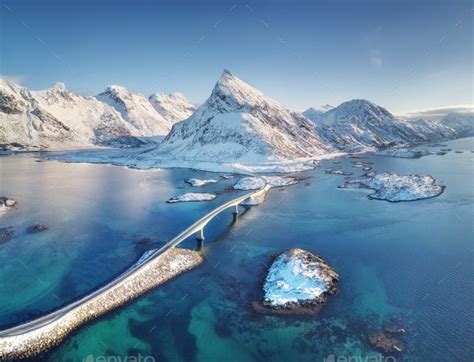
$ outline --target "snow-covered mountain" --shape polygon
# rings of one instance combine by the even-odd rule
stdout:
[[[186,97],[181,93],[176,92],[170,94],[156,93],[149,97],[149,100],[152,105],[159,114],[168,121],[174,124],[175,123],[185,119],[192,115],[196,109],[196,107],[186,99]]]
[[[325,113],[333,109],[334,109],[334,107],[328,104],[318,107],[311,107],[302,113],[306,117],[317,124],[319,123],[322,117],[321,116]]]
[[[224,71],[205,103],[196,110],[183,95],[176,93],[169,95],[155,94],[148,98],[143,95],[129,92],[126,88],[112,85],[96,97],[76,95],[60,83],[49,89],[41,91],[33,91],[0,78],[0,148],[13,146],[49,149],[69,149],[99,145],[138,145],[155,136],[166,137],[161,145],[149,153],[147,157],[180,159],[191,161],[260,163],[284,161],[321,156],[333,152],[373,149],[474,136],[474,113],[452,113],[437,121],[420,119],[412,120],[397,118],[384,108],[366,100],[354,100],[346,102],[334,108],[328,105],[318,108],[310,108],[302,114],[288,109],[236,77],[228,71]]]
[[[158,148],[157,152],[161,155],[169,155],[173,157],[203,161],[230,161],[252,163],[260,163],[317,156],[330,152],[333,148],[324,143],[316,131],[315,125],[300,113],[291,111],[286,108],[225,70],[216,84],[210,96],[203,105],[199,107],[193,115],[187,119],[174,125],[171,131]]]
[[[66,89],[65,85],[60,83],[49,89],[42,91],[32,91],[5,80],[0,80],[0,144],[27,147],[54,149],[65,149],[96,144],[103,144],[121,142],[132,135],[128,126],[117,112],[105,104],[92,97],[78,96]]]
[[[131,93],[121,86],[110,86],[102,93],[96,97],[77,95],[66,88],[64,84],[58,83],[51,88],[40,91],[32,91],[4,79],[0,79],[0,145],[7,148],[12,146],[17,147],[51,149],[68,149],[98,145],[137,145],[143,143],[143,139],[137,137],[164,137],[170,130],[174,120],[165,118],[156,110],[145,96]],[[173,105],[169,105],[170,113]]]
[[[129,123],[132,128],[134,135],[141,136],[163,136],[167,134],[171,128],[172,122],[167,120],[159,113],[156,110],[145,95],[130,92],[124,87],[115,85],[107,86],[105,91],[97,96],[97,99],[108,104],[121,114],[122,118]]]
[[[438,121],[443,126],[448,127],[454,131],[455,137],[463,137],[474,136],[474,113],[450,113]]]
[[[357,99],[343,103],[337,107],[322,114],[318,120],[317,129],[323,139],[327,142],[342,150],[355,150],[370,147],[379,148],[399,144],[415,144],[432,140],[448,139],[458,137],[456,132],[440,123],[424,120],[409,121],[397,118],[384,108],[366,100]]]
[[[458,138],[456,130],[446,126],[436,121],[419,118],[418,119],[408,120],[405,121],[408,126],[412,129],[421,140],[421,142],[425,142],[440,141],[450,139]],[[407,139],[407,143],[413,143],[408,141]]]

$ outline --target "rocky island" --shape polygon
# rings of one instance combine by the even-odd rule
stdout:
[[[367,196],[372,199],[383,200],[391,202],[412,201],[430,198],[440,195],[444,190],[445,186],[437,185],[434,178],[429,175],[403,175],[388,173],[382,173],[357,179],[348,180],[339,188],[367,188],[375,191]]]
[[[5,211],[6,211],[12,208],[17,204],[16,200],[6,197],[0,197],[0,212]]]
[[[383,353],[398,354],[405,350],[405,346],[401,338],[406,331],[404,328],[397,326],[385,326],[383,330],[379,331],[369,334],[368,338],[370,344]]]
[[[252,176],[239,179],[235,185],[234,183],[233,189],[238,190],[256,190],[261,189],[268,185],[272,188],[276,187],[280,187],[293,185],[297,183],[296,178],[289,176],[282,176],[273,175],[269,176],[254,177]]]
[[[319,256],[303,249],[293,248],[278,255],[270,267],[266,276],[263,287],[264,295],[262,303],[254,303],[254,307],[258,310],[265,311],[271,311],[279,313],[315,313],[325,301],[328,295],[334,295],[337,291],[336,285],[340,276]]]
[[[194,187],[201,187],[206,185],[209,184],[217,183],[219,181],[215,179],[200,179],[192,178],[185,181],[187,183]]]
[[[432,155],[434,153],[426,149],[413,149],[399,148],[395,148],[393,149],[387,149],[376,152],[374,153],[377,155],[389,157],[402,158],[420,158],[428,155]]]
[[[209,201],[216,199],[216,195],[209,193],[184,193],[184,194],[172,197],[166,202],[170,203],[187,202]]]
[[[354,173],[347,171],[343,170],[340,168],[329,168],[325,170],[325,173],[328,174],[339,175],[346,176],[350,176]]]
[[[245,177],[238,180],[236,184],[232,185],[234,190],[254,190],[263,189],[268,186],[265,191],[256,195],[253,195],[243,202],[242,201],[241,205],[246,206],[255,206],[260,204],[264,201],[269,189],[272,188],[288,186],[298,183],[297,179],[293,177],[289,176],[282,176],[270,175],[272,176],[250,177]]]

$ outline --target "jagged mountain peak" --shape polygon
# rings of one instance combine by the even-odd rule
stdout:
[[[130,93],[126,87],[120,85],[116,85],[112,84],[110,85],[108,85],[103,93],[122,94],[130,94]]]
[[[334,106],[327,104],[316,107],[310,107],[304,112],[302,113],[308,112],[312,112],[323,113],[335,108]]]
[[[216,84],[207,102],[207,106],[213,106],[223,110],[225,109],[229,111],[246,107],[262,106],[265,104],[270,104],[273,106],[278,106],[278,103],[267,97],[263,93],[242,80],[226,69],[225,69]]]
[[[451,112],[439,120],[439,124],[451,128],[459,136],[466,136],[466,135],[470,136],[474,135],[474,112]]]
[[[160,92],[158,92],[153,94],[148,98],[151,100],[156,100],[160,101],[165,100],[171,100],[176,101],[185,102],[189,103],[188,99],[186,98],[184,94],[179,92],[166,93]]]
[[[63,92],[67,90],[65,83],[61,82],[57,82],[49,89],[52,91],[54,91]]]
[[[158,153],[180,155],[187,158],[211,161],[239,161],[252,163],[313,157],[329,151],[331,147],[322,142],[312,123],[299,113],[291,111],[275,101],[267,97],[263,93],[244,82],[225,69],[208,99],[191,117],[174,125],[171,131],[160,146]]]
[[[9,79],[2,77],[0,77],[0,89],[8,89],[15,90],[23,88],[23,87],[15,83]]]
[[[373,120],[375,119],[381,122],[388,120],[392,121],[396,118],[385,108],[365,99],[354,99],[349,101],[344,102],[338,106],[324,113],[322,123],[328,124],[345,122],[356,123],[364,123],[370,119]]]
[[[171,127],[171,122],[167,120],[159,113],[155,109],[148,98],[139,93],[133,93],[123,86],[115,85],[109,85],[104,92],[96,96],[96,98],[112,107],[133,127],[135,134],[142,136],[157,135],[163,136],[168,133]]]
[[[73,93],[68,89],[64,83],[60,82],[56,82],[52,87],[42,90],[37,91],[33,91],[37,96],[41,96],[52,101],[57,101],[60,99],[65,97],[69,99],[73,96]]]
[[[51,87],[43,90],[37,91],[32,91],[32,94],[37,98],[41,98],[50,105],[55,104],[59,104],[76,100],[79,96],[75,94],[67,88],[65,84],[61,82],[57,82]]]
[[[391,115],[391,113],[387,111],[384,107],[378,105],[368,100],[364,99],[352,99],[343,103],[334,109],[340,109],[356,111],[359,110],[365,110],[372,111],[381,112],[387,115]]]
[[[322,117],[323,114],[329,111],[334,108],[334,107],[328,104],[317,107],[311,107],[304,111],[303,115],[312,121],[317,124],[321,121]]]
[[[162,93],[156,93],[150,96],[149,99],[150,102],[156,111],[168,121],[174,123],[185,119],[192,115],[192,114],[196,109],[194,105],[188,101],[184,94],[177,92],[168,94]]]

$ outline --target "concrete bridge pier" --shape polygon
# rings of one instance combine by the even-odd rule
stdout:
[[[199,236],[196,238],[197,242],[197,251],[201,251],[203,249],[204,243],[204,238],[205,240],[204,233],[204,228],[201,228],[199,232]]]
[[[235,223],[237,221],[239,213],[239,205],[235,205],[235,210],[233,212],[233,223]]]
[[[204,228],[202,228],[201,230],[200,228],[200,233],[198,237],[197,238],[198,241],[203,242],[205,240],[204,233]]]
[[[197,238],[196,245],[196,251],[202,251],[202,250],[204,246],[204,240],[203,240],[199,238]]]

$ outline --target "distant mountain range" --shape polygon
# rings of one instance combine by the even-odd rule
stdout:
[[[328,105],[318,108],[310,108],[302,113],[290,110],[225,70],[206,101],[197,110],[180,92],[168,95],[156,93],[148,98],[140,94],[132,93],[122,86],[110,86],[96,97],[76,95],[60,83],[45,91],[32,91],[8,81],[0,79],[0,144],[5,148],[68,149],[97,146],[136,146],[157,140],[162,141],[146,156],[215,162],[263,163],[312,158],[332,153],[384,148],[399,145],[409,145],[465,137],[474,135],[474,114],[450,114],[438,121],[420,119],[406,120],[396,117],[384,108],[366,100],[352,100],[335,107]]]
[[[77,95],[70,91],[61,82],[44,91],[32,91],[8,81],[0,79],[0,145],[7,148],[10,146],[40,149],[72,149],[76,148],[109,145],[138,145],[156,137],[164,137],[170,130],[173,123],[188,117],[195,107],[182,96],[154,95],[149,99],[140,94],[132,93],[122,86],[110,86],[102,93],[95,97]]]
[[[325,141],[339,149],[352,151],[359,150],[369,147],[380,148],[403,144],[417,144],[425,142],[451,139],[470,136],[474,135],[474,114],[449,114],[438,121],[425,120],[421,119],[413,120],[407,120],[396,117],[384,108],[366,100],[358,99],[343,103],[339,106],[318,114],[304,113],[316,124],[318,132]]]

